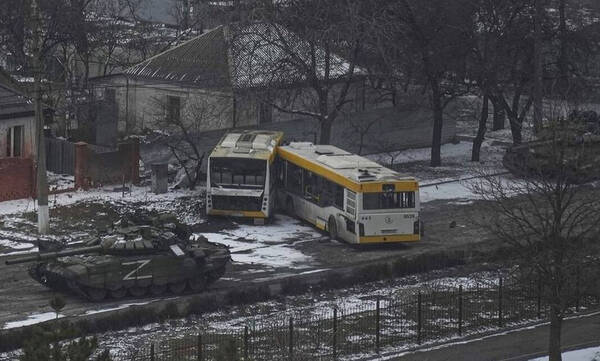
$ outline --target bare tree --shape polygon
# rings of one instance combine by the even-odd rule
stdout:
[[[179,100],[174,104],[172,98],[155,98],[153,102],[156,108],[157,127],[163,132],[162,143],[166,145],[185,173],[189,188],[193,190],[202,176],[202,167],[206,154],[202,142],[201,132],[210,129],[218,129],[226,120],[231,109],[231,98],[227,96],[188,96],[182,105]]]
[[[600,216],[600,193],[596,187],[576,184],[580,179],[587,177],[586,169],[598,148],[576,142],[562,123],[552,127],[553,131],[544,144],[525,156],[528,175],[525,179],[511,180],[486,175],[481,181],[472,184],[473,190],[485,200],[488,210],[480,221],[482,225],[490,230],[513,251],[512,258],[518,267],[517,280],[524,281],[539,280],[543,290],[542,298],[550,307],[550,327],[549,352],[551,361],[561,360],[561,326],[564,315],[577,301],[581,294],[598,291],[591,288],[593,283],[584,281],[597,276],[600,266],[598,237]]]
[[[327,2],[315,0],[295,0],[279,2],[265,0],[257,2],[254,15],[259,22],[248,25],[242,24],[235,33],[233,56],[238,61],[235,65],[237,78],[245,87],[256,88],[259,97],[280,112],[315,119],[320,127],[319,143],[330,144],[332,124],[342,109],[350,100],[349,91],[356,77],[357,70],[356,61],[361,45],[361,32],[353,20],[358,19],[357,13],[362,5],[358,0],[338,0]]]
[[[388,69],[388,74],[401,74],[410,78],[414,82],[425,87],[433,114],[433,126],[431,160],[431,166],[441,166],[441,147],[444,110],[455,96],[464,92],[465,59],[471,47],[473,31],[473,5],[471,1],[448,2],[439,0],[429,1],[402,0],[393,2],[381,2],[381,13],[375,16],[377,39],[375,46]]]

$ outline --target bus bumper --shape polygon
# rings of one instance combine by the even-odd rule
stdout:
[[[359,244],[380,243],[384,243],[407,242],[413,242],[421,240],[420,234],[409,234],[405,235],[389,235],[367,236],[359,236]]]

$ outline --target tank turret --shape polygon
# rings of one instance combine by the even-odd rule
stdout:
[[[7,265],[35,262],[29,269],[30,276],[44,285],[53,289],[71,291],[94,301],[98,301],[108,298],[122,298],[128,295],[137,298],[150,294],[157,296],[167,292],[178,294],[188,291],[193,292],[200,292],[223,275],[231,256],[227,247],[209,242],[202,236],[193,237],[180,229],[173,233],[179,225],[144,224],[140,226],[119,227],[110,235],[95,241],[96,244],[50,252],[43,252],[33,255],[6,260]]]

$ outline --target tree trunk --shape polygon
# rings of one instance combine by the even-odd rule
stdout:
[[[472,156],[471,161],[476,162],[480,161],[480,149],[485,135],[488,117],[489,109],[489,97],[485,94],[482,101],[481,115],[480,116],[478,130],[477,134],[473,142],[472,152]]]
[[[430,164],[433,168],[441,165],[441,146],[442,138],[443,116],[443,109],[442,102],[441,98],[442,96],[439,89],[439,85],[436,81],[432,81],[432,97],[433,113],[434,117],[433,122],[433,134],[432,138],[431,159]]]
[[[542,21],[544,10],[544,0],[535,0],[535,10],[534,33],[534,91],[533,95],[534,101],[534,114],[533,116],[534,130],[535,135],[541,130],[543,115],[543,77],[542,40]]]
[[[499,103],[499,101],[492,101],[493,107],[493,125],[492,130],[495,131],[505,129],[506,113],[502,107]]]
[[[329,117],[325,117],[327,118],[322,118],[320,121],[320,131],[319,144],[330,144],[331,140],[331,131],[333,122],[331,121]]]
[[[568,68],[567,39],[566,0],[559,0],[559,35],[560,47],[558,61],[559,76],[558,83],[558,89],[561,95],[565,96],[569,86]]]
[[[518,119],[518,116],[514,115],[515,116],[511,115],[508,116],[513,140],[513,144],[514,146],[519,145],[522,143],[522,127]]]
[[[550,315],[550,325],[549,348],[549,361],[562,361],[561,346],[561,340],[562,318],[559,311],[553,305]]]

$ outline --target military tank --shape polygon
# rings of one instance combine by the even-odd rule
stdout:
[[[535,140],[518,145],[508,149],[503,159],[503,165],[514,174],[524,177],[541,176],[548,178],[558,176],[565,177],[573,183],[584,183],[594,180],[600,179],[600,117],[593,111],[572,111],[566,119],[561,119],[548,125],[539,131]]]
[[[27,256],[6,261],[7,265],[30,262],[35,262],[29,269],[30,276],[49,288],[74,292],[93,301],[101,301],[107,298],[119,299],[128,296],[138,298],[148,295],[158,296],[168,292],[175,294],[181,294],[185,292],[201,292],[223,275],[230,258],[230,253],[227,247],[209,242],[203,236],[185,237],[190,234],[177,223],[164,223],[157,225],[155,220],[148,224],[130,226],[124,221],[112,234],[88,243],[84,247],[70,248]]]

